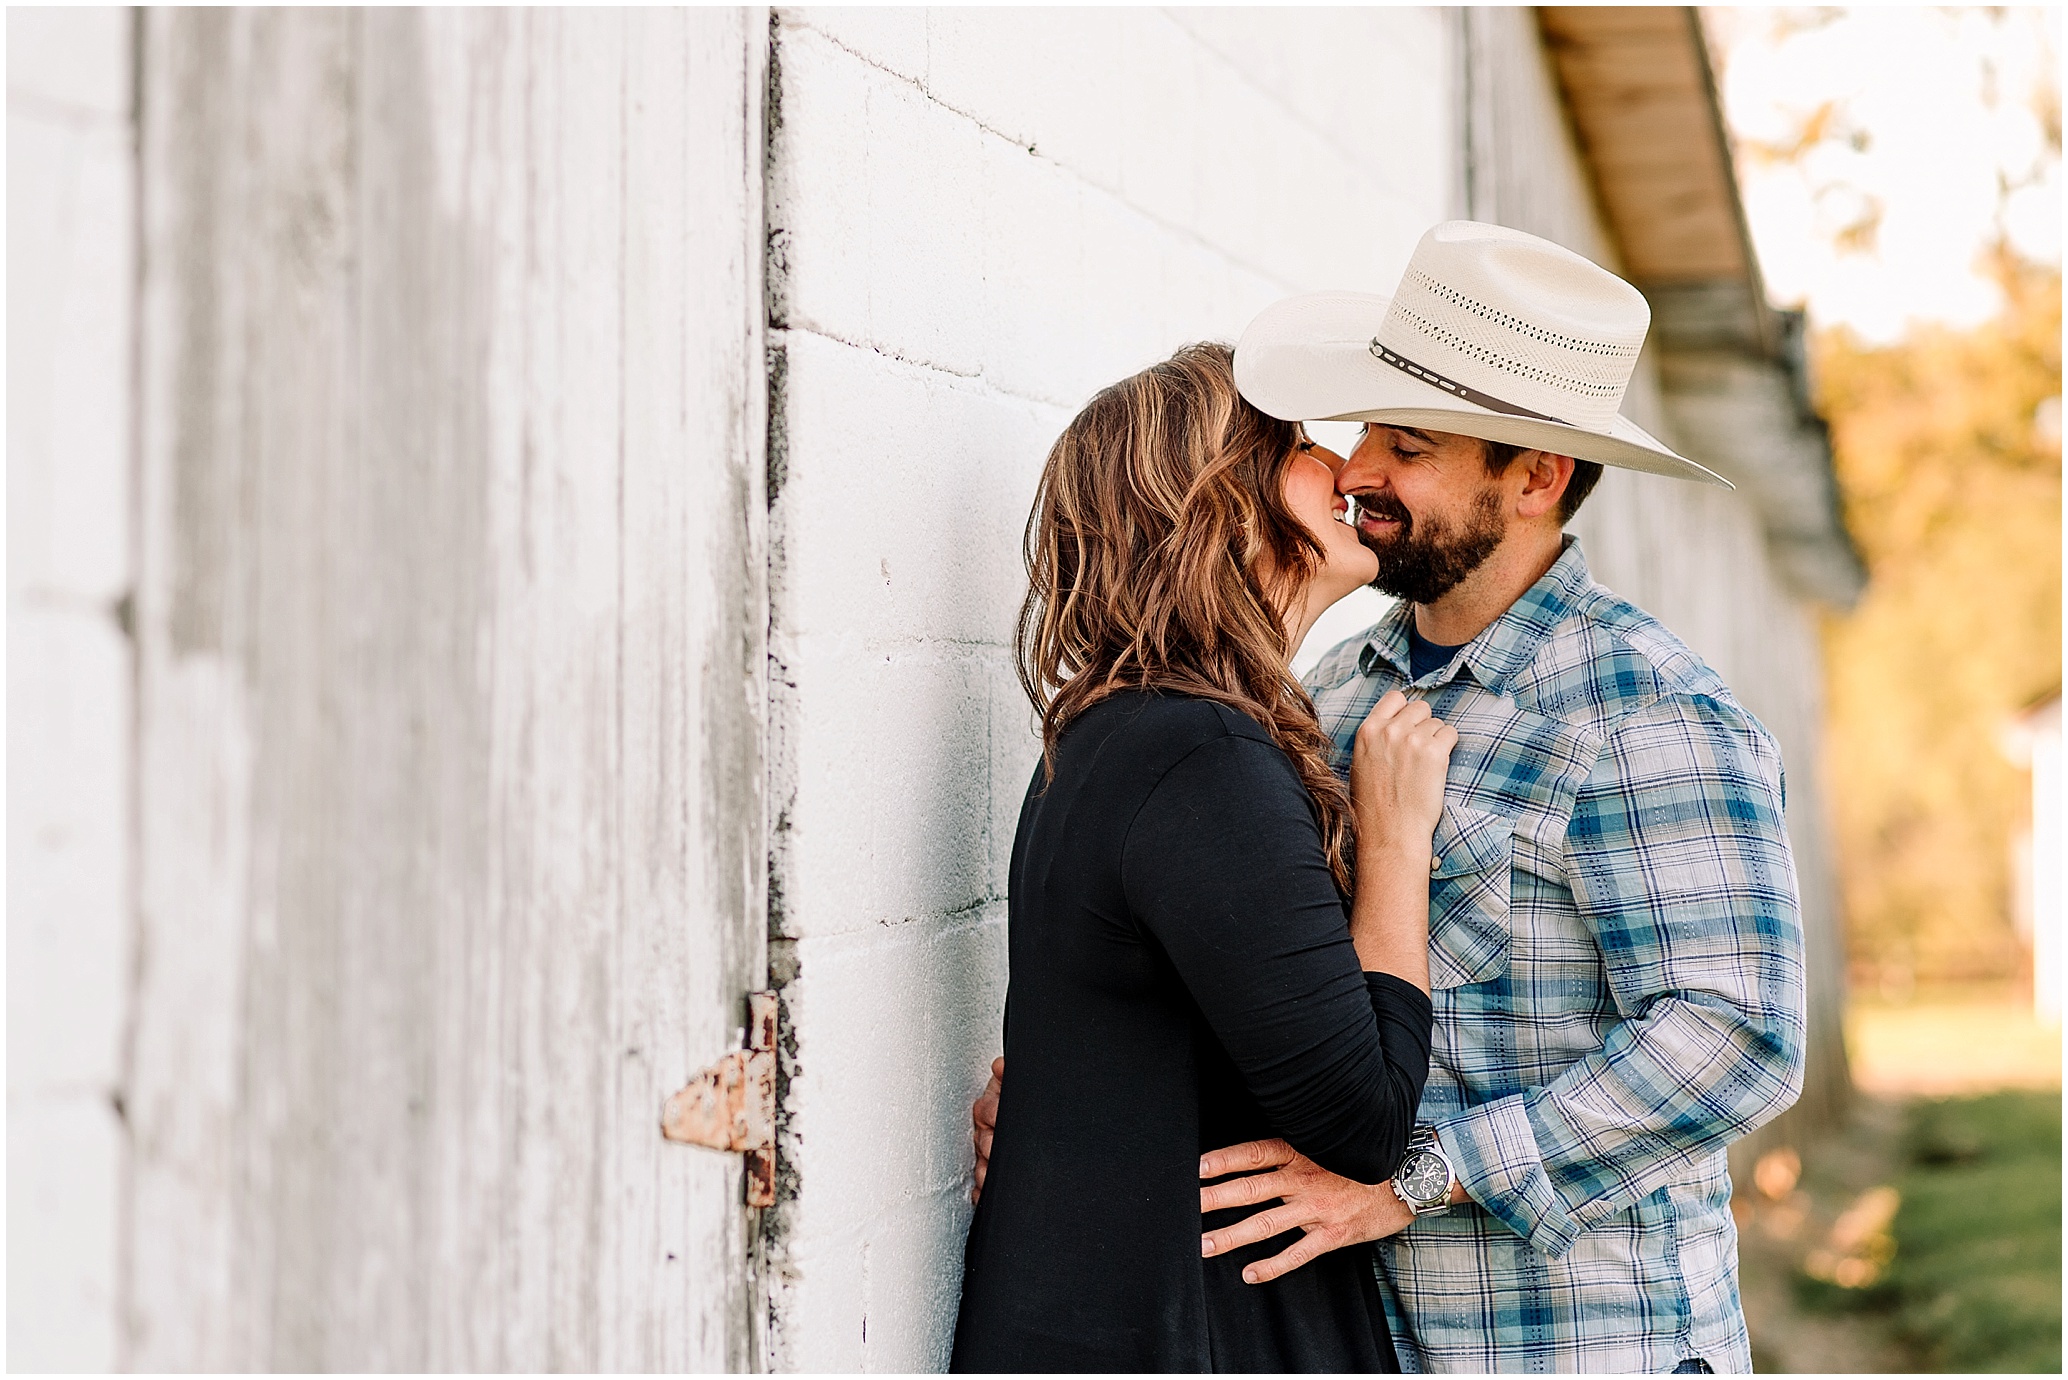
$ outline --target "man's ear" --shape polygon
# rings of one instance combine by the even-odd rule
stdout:
[[[1516,511],[1522,518],[1535,519],[1555,511],[1575,470],[1575,461],[1570,457],[1532,450],[1517,456],[1513,464],[1522,472],[1523,486],[1516,499]]]

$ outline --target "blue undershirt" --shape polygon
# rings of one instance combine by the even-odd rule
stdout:
[[[1411,681],[1418,681],[1428,674],[1447,666],[1464,644],[1446,646],[1429,641],[1421,635],[1410,620],[1408,632],[1409,641]]]

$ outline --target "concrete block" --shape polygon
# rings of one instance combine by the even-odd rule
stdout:
[[[121,1123],[105,1095],[21,1096],[11,1086],[8,1110],[8,1292],[7,1365],[14,1372],[108,1372],[119,1365],[117,1314],[118,1209],[123,1156]]]
[[[780,1324],[779,1368],[799,1372],[927,1373],[947,1370],[960,1291],[960,1263],[969,1212],[969,1203],[953,1194],[932,1194],[887,1210],[869,1223],[811,1243],[791,1261],[796,1274]]]
[[[1131,205],[1167,228],[1189,227],[1197,223],[1202,182],[1216,174],[1217,162],[1209,153],[1219,144],[1217,122],[1203,117],[1209,101],[1200,73],[1201,55],[1168,11],[1127,10],[1108,11],[1118,31],[1114,44],[1128,75],[1105,92],[1098,108],[1109,126],[1134,132],[1131,138],[1109,140],[1118,155],[1116,191]]]
[[[927,75],[929,10],[911,7],[817,7],[782,10],[781,17],[786,36],[801,30],[811,30],[866,61],[922,86]]]
[[[957,917],[918,919],[899,926],[801,941],[797,947],[798,977],[786,994],[799,1026],[796,1065],[791,1074],[791,1125],[797,1136],[795,1168],[810,1187],[808,1201],[796,1219],[806,1239],[834,1234],[866,1221],[880,1206],[967,1186],[972,1161],[967,1110],[1002,1043],[1004,907],[995,901]]]
[[[1309,130],[1309,143],[1324,144],[1392,195],[1439,206],[1449,198],[1457,164],[1454,103],[1450,98],[1455,22],[1440,9],[1370,8],[1355,10],[1214,8],[1173,11],[1173,21],[1227,69]]]
[[[993,830],[989,776],[991,699],[1007,672],[1003,649],[923,645],[858,660],[836,656],[819,659],[806,639],[789,658],[801,708],[791,732],[799,766],[799,785],[789,811],[788,866],[784,882],[784,932],[802,937],[839,933],[969,908],[988,898]]]
[[[975,374],[979,365],[958,328],[982,292],[980,242],[985,226],[974,197],[981,148],[988,136],[965,119],[944,110],[908,83],[867,64],[812,30],[799,30],[783,48],[783,126],[770,214],[785,243],[786,322],[956,373]]]
[[[895,1207],[871,1227],[863,1269],[866,1339],[863,1350],[863,1368],[873,1373],[945,1372],[951,1359],[953,1334],[960,1297],[960,1265],[971,1208],[962,1190],[940,1191]]]
[[[868,1311],[867,1272],[863,1267],[869,1247],[867,1227],[857,1225],[845,1231],[806,1238],[793,1236],[782,1243],[783,1265],[773,1309],[772,1371],[806,1374],[847,1374],[863,1372]]]
[[[882,76],[812,30],[783,28],[775,115],[779,117],[769,164],[769,189],[766,209],[781,268],[781,324],[811,323],[855,333],[866,323],[869,285],[868,180],[853,163],[867,147],[870,89]]]
[[[123,120],[130,114],[133,10],[114,7],[10,7],[7,17],[7,59],[10,126],[22,116],[14,106],[19,96],[77,120]]]
[[[928,11],[929,92],[944,105],[971,118],[1023,149],[1032,143],[1038,150],[1044,107],[1065,100],[1062,95],[1051,97],[1044,88],[1052,85],[1055,92],[1081,93],[1082,50],[1103,25],[1105,17],[1096,10],[1054,14],[1026,8],[940,7]],[[1061,31],[1056,19],[1076,22],[1076,52]]]
[[[971,1160],[968,1109],[999,1046],[1003,999],[1004,907],[994,902],[969,915],[799,943],[799,975],[787,994],[801,1034],[791,1085],[789,1158],[805,1189],[787,1221],[783,1365],[794,1370],[913,1370],[944,1368],[957,1298]]]
[[[129,838],[131,695],[130,645],[109,618],[95,614],[16,607],[11,613],[8,667],[8,1024],[10,1089],[106,1091],[118,1077],[130,969]]]
[[[1006,646],[1025,584],[1019,544],[1041,466],[1062,418],[1057,410],[795,329],[786,335],[789,466],[779,502],[788,558],[779,622],[784,631],[875,647],[929,638]]]
[[[1084,198],[1093,194],[1084,183],[1051,161],[1029,156],[995,140],[985,145],[980,196],[989,229],[983,244],[983,296],[969,328],[981,344],[984,376],[997,387],[1025,396],[1041,398],[1074,413],[1093,389],[1110,380],[1105,369],[1083,357],[1108,347],[1102,331],[1113,312],[1106,303],[1086,307],[1085,260],[1088,252],[1110,252],[1111,246],[1090,246],[1084,228]]]

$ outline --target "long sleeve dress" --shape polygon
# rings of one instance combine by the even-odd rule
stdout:
[[[1371,1184],[1390,1177],[1404,1151],[1428,1067],[1432,1011],[1427,996],[1399,978],[1361,971],[1308,797],[1283,751],[1246,715],[1197,698],[1144,692],[1114,696],[1081,715],[1059,739],[1052,782],[1037,768],[1023,807],[1011,864],[1005,1084],[985,1187],[970,1229],[952,1368],[959,1371],[1397,1371],[1367,1246],[1334,1251],[1268,1285],[1243,1284],[1241,1267],[1285,1249],[1297,1233],[1209,1259],[1200,1256],[1201,1230],[1261,1209],[1235,1209],[1202,1222],[1197,1159],[1207,1149],[1278,1135],[1328,1170]]]

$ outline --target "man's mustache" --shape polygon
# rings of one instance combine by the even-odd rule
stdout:
[[[1387,493],[1372,492],[1351,495],[1359,513],[1400,523],[1404,532],[1412,526],[1412,516],[1397,497]]]

